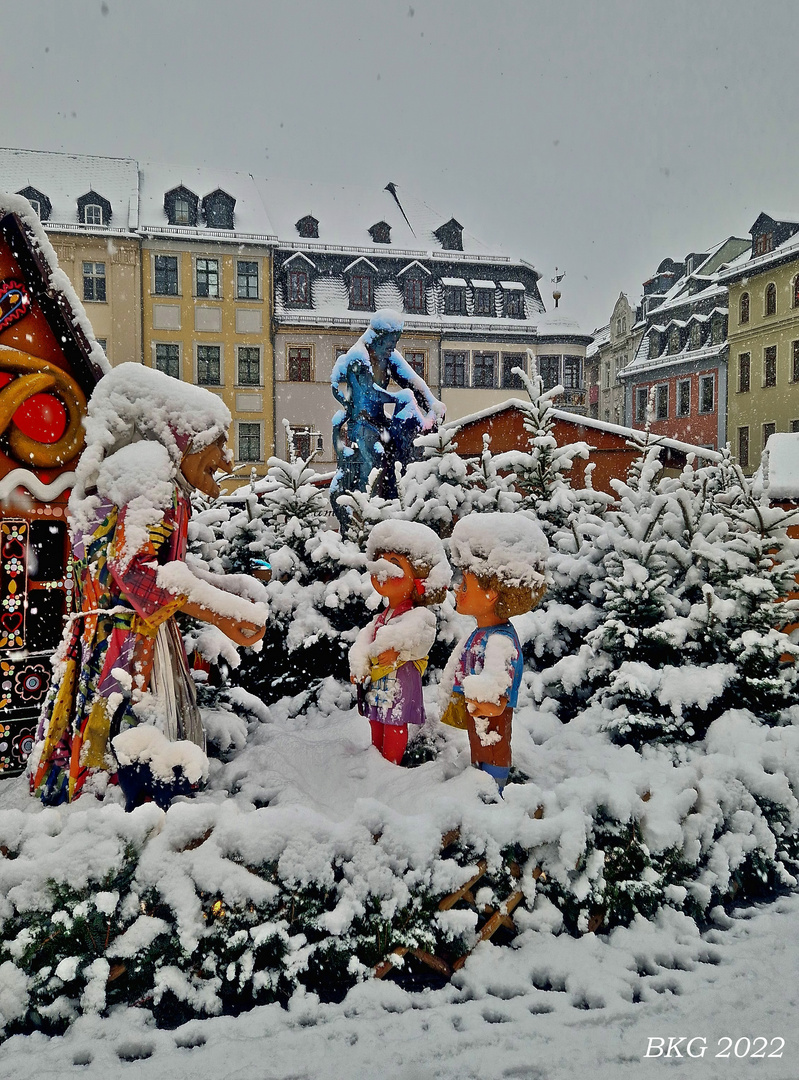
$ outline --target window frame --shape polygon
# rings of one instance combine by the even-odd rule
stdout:
[[[777,386],[777,345],[771,345],[763,347],[763,375],[762,388],[771,388]]]
[[[698,413],[701,415],[708,415],[714,413],[716,409],[716,398],[715,375],[711,374],[699,376]],[[711,393],[711,400],[710,407],[705,407],[705,387],[710,383]]]
[[[504,292],[503,312],[505,317],[512,318],[524,319],[525,315],[524,298],[525,294],[523,290],[508,290]]]
[[[649,404],[649,386],[644,387],[636,386],[634,389],[634,411],[633,422],[638,423],[645,424],[647,419],[647,411]]]
[[[314,346],[310,344],[295,344],[286,344],[285,365],[285,381],[293,383],[314,383]],[[307,363],[308,378],[302,377],[302,366],[296,370],[300,371],[300,377],[292,377],[292,363],[303,365]],[[307,350],[308,356],[292,356],[292,353],[297,353]]]
[[[581,357],[573,354],[564,354],[562,357],[562,366],[561,381],[565,390],[583,390],[583,367]],[[573,379],[571,375],[567,376],[567,371],[576,373]]]
[[[473,312],[475,317],[495,317],[495,291],[484,288],[474,288],[474,305]]]
[[[692,380],[690,378],[678,380],[676,386],[676,417],[680,419],[690,417],[691,413]],[[687,386],[687,408],[683,408],[685,395],[683,392]]]
[[[294,437],[294,448],[296,456],[306,461],[315,450],[323,454],[324,448],[323,433],[309,424],[289,424],[291,435],[287,429],[285,433],[286,445],[286,459],[290,458],[291,446],[291,437]],[[307,453],[302,452],[305,448],[298,445],[298,439],[307,439]],[[315,441],[316,445],[311,445]]]
[[[412,349],[404,351],[403,356],[406,361],[416,373],[426,382],[427,380],[427,351],[418,349]],[[418,371],[409,357],[421,357],[422,372]]]
[[[792,382],[799,382],[799,340],[794,340],[792,343]]]
[[[543,389],[548,390],[553,388],[561,383],[562,373],[562,358],[561,354],[542,354],[537,357],[537,364],[539,376],[542,379]],[[553,381],[547,381],[553,370],[556,370],[556,375]]]
[[[263,462],[263,423],[259,421],[247,421],[237,420],[236,425],[236,460],[242,463],[255,464]],[[258,452],[256,456],[242,454],[242,439],[250,439],[256,437],[258,441]],[[256,429],[245,433],[242,428]]]
[[[655,399],[654,420],[659,422],[669,420],[669,383],[664,383],[656,384],[655,393]],[[665,400],[665,407],[661,413],[661,401]]]
[[[256,259],[244,259],[236,258],[236,300],[254,301],[262,299],[261,281],[262,275],[260,260]],[[250,295],[248,291],[251,287],[250,279],[255,276],[255,295]],[[254,266],[254,271],[242,272],[241,266]],[[245,280],[244,286],[241,282]],[[246,291],[242,291],[243,286]]]
[[[480,350],[472,352],[472,374],[471,387],[477,389],[497,389],[497,367],[498,353]],[[482,381],[490,367],[490,382],[478,381],[478,371],[481,373],[479,377]]]
[[[738,355],[738,384],[737,393],[747,393],[751,392],[751,352],[745,352]]]
[[[180,380],[182,373],[182,365],[181,346],[180,342],[154,342],[153,347],[152,364],[153,368],[173,378]],[[170,355],[167,359],[166,368],[159,366],[159,349],[176,350],[176,356]],[[176,374],[174,374],[168,369],[172,360],[176,360]]]
[[[793,308],[799,308],[799,273],[793,278]]]
[[[162,253],[155,253],[153,257],[153,267],[152,296],[168,296],[177,297],[181,296],[180,259],[178,255]],[[166,280],[163,275],[167,275],[167,279],[171,279],[171,272],[164,266],[159,267],[159,261],[169,260],[174,263],[174,291],[159,289],[159,275],[162,276],[162,282]]]
[[[403,284],[403,303],[405,312],[411,314],[426,314],[426,291],[424,278],[418,274],[406,274]],[[413,296],[409,294],[411,290],[418,291],[418,300]]]
[[[195,345],[195,379],[196,385],[204,387],[222,387],[224,383],[224,353],[222,344],[209,344],[203,343]],[[206,355],[201,356],[201,351],[204,355],[212,350],[216,350],[217,354],[215,361],[218,365],[218,381],[213,381],[209,378],[201,379],[200,374],[200,363],[208,364],[213,362],[211,357]]]
[[[442,386],[450,388],[467,388],[469,384],[469,355],[467,350],[448,350],[443,353],[443,371]],[[461,375],[460,382],[455,377],[459,371]]]
[[[466,292],[466,286],[460,286],[444,285],[444,314],[449,315],[467,315]]]
[[[82,260],[83,294],[83,302],[100,303],[107,303],[107,279],[105,262],[86,261]],[[87,283],[91,283],[91,289],[87,291]],[[102,267],[101,273],[97,272],[97,267]],[[87,273],[87,267],[93,268]],[[90,290],[93,295],[87,295]]]
[[[762,449],[765,449],[766,444],[770,436],[777,433],[776,422],[770,421],[772,422],[763,422],[761,425]]]
[[[236,385],[240,387],[256,387],[260,388],[263,386],[262,373],[262,346],[249,344],[251,345],[236,345]],[[241,355],[243,351],[252,351],[256,353],[257,359],[257,377],[255,381],[245,380],[242,379],[242,360]],[[249,359],[248,363],[253,362]]]
[[[309,307],[311,294],[310,285],[310,271],[305,267],[290,268],[287,274],[286,285],[287,304],[298,307]],[[301,281],[303,286],[302,290],[295,288]],[[294,295],[300,292],[304,295]]]
[[[750,295],[748,291],[741,294],[739,302],[739,325],[749,324],[750,319]]]
[[[777,291],[775,282],[769,282],[766,287],[764,294],[764,317],[770,317],[776,315],[777,311]]]
[[[102,205],[95,203],[85,203],[82,209],[83,219],[82,224],[93,227],[104,226],[104,213]],[[89,220],[90,212],[99,211],[99,221]],[[95,213],[92,213],[91,217],[95,217]]]
[[[220,261],[217,257],[197,256],[194,260],[194,271],[195,297],[217,299],[221,299],[221,284]],[[201,271],[200,266],[201,262],[206,264],[202,272],[206,275],[205,287],[208,291],[202,293],[200,277]],[[211,277],[214,273],[216,278],[215,286],[216,292],[211,292]],[[215,270],[211,271],[207,264],[215,264]]]
[[[737,453],[738,463],[741,468],[748,468],[750,463],[750,427],[748,425],[738,427],[737,432],[738,436],[737,443]]]
[[[349,310],[361,310],[370,311],[374,310],[374,275],[368,272],[350,273],[349,284]],[[366,286],[367,298],[364,301],[364,282]]]
[[[512,374],[511,367],[519,367],[526,372],[525,358],[525,354],[521,353],[503,353],[501,359],[501,371],[500,376],[502,389],[525,390],[525,385],[519,375]]]

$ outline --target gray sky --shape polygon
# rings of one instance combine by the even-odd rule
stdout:
[[[731,234],[745,235],[759,212],[799,214],[799,67],[796,60],[799,6],[794,0],[671,0],[213,0],[26,0],[15,42],[7,32],[0,67],[0,145],[231,167],[276,176],[383,185],[390,180],[411,187],[445,215],[454,214],[474,234],[532,262],[545,275],[541,289],[549,309],[554,265],[566,270],[563,305],[589,330],[607,320],[620,289],[634,301],[662,258],[702,249]]]

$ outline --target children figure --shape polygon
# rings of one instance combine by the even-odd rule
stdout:
[[[422,684],[428,653],[435,640],[436,620],[430,606],[443,601],[451,578],[451,570],[441,541],[433,531],[422,524],[404,521],[384,521],[374,527],[366,547],[372,586],[387,602],[386,606],[358,635],[349,653],[351,681],[358,685],[358,710],[370,720],[373,744],[386,759],[396,764],[400,764],[408,742],[408,724],[423,725],[425,718]]]
[[[547,540],[537,524],[521,514],[474,514],[456,522],[450,542],[452,564],[462,572],[462,581],[456,593],[456,611],[476,619],[477,629],[458,644],[445,670],[442,686],[449,696],[441,722],[468,730],[472,764],[493,776],[501,794],[511,767],[511,727],[523,670],[523,658],[519,639],[509,619],[534,608],[545,591],[545,568],[548,551]]]

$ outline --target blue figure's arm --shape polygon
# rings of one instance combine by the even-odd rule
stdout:
[[[434,395],[424,380],[410,366],[396,349],[390,358],[389,367],[392,378],[401,387],[411,390],[420,407],[420,417],[426,430],[432,427],[444,417],[445,407]]]

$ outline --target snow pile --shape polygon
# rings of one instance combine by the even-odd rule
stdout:
[[[753,489],[756,494],[765,494],[770,500],[799,500],[799,433],[792,432],[788,433],[775,433],[770,436],[763,451],[760,466],[753,478]]]
[[[484,578],[494,576],[504,585],[511,587],[522,586],[536,590],[544,581],[549,545],[539,525],[524,513],[508,514],[473,514],[455,523],[450,542],[452,562],[460,569]]]
[[[374,619],[360,631],[349,652],[350,673],[361,683],[370,673],[370,667],[385,650],[397,650],[399,664],[427,657],[435,641],[436,631],[436,617],[429,608],[416,607],[392,618],[382,625],[376,627]]]
[[[170,741],[156,728],[146,724],[142,724],[117,735],[113,740],[113,747],[120,767],[138,763],[148,765],[154,777],[165,782],[172,781],[175,775],[181,774],[193,785],[206,779],[208,774],[208,759],[201,749],[193,743],[186,740]]]

